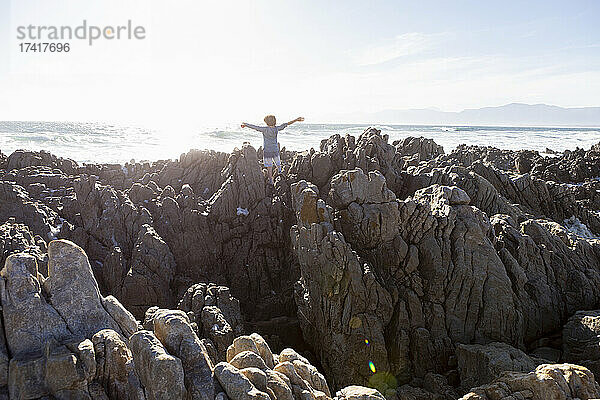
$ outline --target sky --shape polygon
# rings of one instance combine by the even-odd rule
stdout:
[[[518,102],[551,104],[566,107],[600,106],[600,0],[551,1],[427,1],[329,1],[245,0],[241,1],[69,0],[0,0],[0,120],[106,121],[172,125],[176,123],[211,123],[260,119],[269,112],[288,120],[301,115],[309,122],[329,122],[338,114],[396,109],[430,108],[452,111]],[[21,53],[16,27],[31,25],[80,26],[85,18],[88,24],[104,26],[132,23],[145,28],[146,36],[143,40],[99,40],[90,46],[85,40],[70,40],[70,53]]]

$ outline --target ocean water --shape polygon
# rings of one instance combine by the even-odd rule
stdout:
[[[210,149],[229,152],[248,141],[257,148],[263,143],[261,133],[248,129],[241,129],[239,125],[207,126],[176,126],[156,128],[101,123],[59,122],[28,122],[0,121],[0,151],[7,155],[17,149],[45,150],[62,157],[67,157],[80,162],[124,163],[133,159],[137,161],[144,160],[172,159],[191,149]],[[375,126],[390,136],[390,142],[410,136],[432,138],[448,152],[460,144],[494,146],[503,149],[530,149],[542,152],[547,148],[557,151],[579,147],[587,148],[600,141],[600,128],[573,128],[462,126],[384,125],[336,124],[304,124],[292,125],[280,133],[279,138],[282,147],[292,150],[318,149],[321,140],[337,133],[343,135],[347,133],[357,136],[369,126]]]

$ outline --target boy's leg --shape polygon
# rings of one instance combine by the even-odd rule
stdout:
[[[269,181],[269,183],[273,183],[273,176],[272,172],[273,166],[271,165],[266,168],[267,170],[267,177]]]

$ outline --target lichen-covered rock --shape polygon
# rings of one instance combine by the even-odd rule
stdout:
[[[268,344],[261,335],[257,333],[253,333],[249,336],[254,342],[257,348],[259,354],[262,358],[268,368],[272,369],[275,365],[274,361],[274,357],[272,352]]]
[[[89,398],[89,386],[95,378],[96,364],[93,343],[87,339],[79,343],[69,343],[62,345],[46,346],[43,354],[35,354],[19,355],[11,359],[9,370],[8,390],[11,398],[37,398],[45,396],[50,396],[54,398],[79,398],[84,399]]]
[[[299,354],[294,350],[290,348],[285,349],[279,354],[278,361],[280,363],[288,361],[292,363],[296,372],[297,372],[300,377],[309,383],[311,387],[324,393],[331,398],[330,390],[324,377],[314,366],[313,367],[307,359]]]
[[[600,304],[600,188],[598,160],[600,146],[555,154],[553,158],[533,151],[514,151],[478,146],[459,146],[447,155],[431,139],[409,138],[390,144],[388,136],[371,127],[358,137],[335,135],[323,141],[319,149],[300,152],[281,150],[284,172],[277,177],[274,187],[265,184],[260,162],[263,153],[245,145],[231,154],[192,150],[176,160],[78,166],[42,152],[17,152],[8,159],[0,155],[0,223],[0,248],[3,258],[22,251],[34,258],[6,264],[0,284],[6,351],[0,342],[0,399],[3,393],[2,382],[14,380],[22,389],[37,379],[41,392],[24,396],[77,397],[107,398],[127,386],[120,377],[113,386],[96,358],[105,356],[84,340],[107,328],[116,333],[100,339],[129,361],[127,340],[139,327],[130,311],[161,339],[167,356],[181,359],[186,391],[192,398],[228,398],[210,372],[212,364],[225,360],[245,369],[252,385],[272,398],[327,398],[329,385],[336,390],[345,385],[370,384],[390,398],[456,399],[456,390],[495,378],[503,369],[529,369],[518,349],[529,349],[531,356],[560,361],[562,344],[565,358],[594,367],[595,325],[566,320],[579,310],[594,309]],[[48,274],[48,240],[57,237],[70,239],[87,251],[52,266]],[[63,365],[65,373],[38,374],[35,366],[52,358],[50,365]],[[261,332],[279,354],[274,354],[260,335],[241,336],[243,327]],[[511,360],[489,349],[510,345]],[[167,311],[183,293],[180,314]],[[535,396],[528,388],[508,395],[517,398]],[[543,340],[564,328],[565,340]],[[21,374],[5,373],[13,361]],[[307,361],[315,358],[324,375]],[[506,381],[493,389],[505,394]],[[165,311],[174,319],[165,324]]]
[[[260,354],[258,348],[254,339],[250,336],[246,335],[242,335],[235,338],[232,343],[229,347],[226,354],[226,358],[227,362],[231,362],[232,359],[238,354],[242,352],[247,351],[252,352],[256,354]]]
[[[290,400],[294,399],[291,384],[288,378],[283,374],[273,370],[267,369],[269,370],[264,371],[266,375],[267,379],[267,386],[274,394],[277,400]]]
[[[196,323],[200,332],[215,345],[217,351],[220,359],[224,360],[226,351],[235,336],[241,335],[242,331],[242,318],[238,299],[234,298],[230,293],[229,288],[212,284],[197,283],[188,288],[178,303],[178,308],[188,313],[192,321]]]
[[[310,386],[310,382],[306,381],[296,370],[293,363],[287,361],[279,363],[274,367],[274,371],[286,376],[290,383],[293,392],[295,397],[298,397],[298,391],[306,391],[314,395],[314,388]]]
[[[249,368],[240,369],[241,373],[248,378],[257,389],[268,394],[271,399],[277,398],[275,394],[267,385],[267,376],[264,371],[257,368],[251,367],[247,367]]]
[[[337,387],[353,383],[366,383],[373,372],[368,367],[370,362],[376,371],[394,375],[401,384],[410,382],[413,377],[422,378],[429,372],[442,373],[455,368],[454,348],[457,343],[501,341],[522,349],[524,344],[558,329],[567,316],[579,307],[592,305],[600,300],[598,242],[575,237],[555,222],[529,219],[523,211],[497,195],[498,191],[483,178],[458,167],[421,175],[425,184],[406,200],[398,200],[386,187],[385,180],[377,172],[342,171],[331,179],[328,198],[324,203],[315,186],[303,181],[291,186],[298,225],[291,229],[292,240],[301,268],[301,278],[297,286],[296,299],[304,336],[315,348],[327,374]],[[526,183],[515,183],[506,178],[514,200],[527,189],[537,199],[546,187],[534,181],[529,189]],[[375,300],[378,306],[365,312],[372,320],[365,324],[361,317],[351,315]],[[485,213],[471,205],[472,201],[486,209],[503,210],[513,215],[494,215],[490,221]],[[351,377],[344,371],[334,369],[341,358],[354,371],[364,371]],[[370,329],[351,340],[353,330],[365,325]],[[328,335],[336,331],[336,341],[328,342]],[[483,174],[484,169],[476,162],[471,165]],[[540,205],[531,205],[520,196],[520,201],[540,210]],[[338,328],[337,321],[342,321],[348,328]],[[483,196],[477,188],[488,188]]]
[[[45,376],[44,361],[44,357],[38,357],[34,359],[27,359],[23,360],[15,358],[12,359],[9,367],[8,384],[10,398],[27,398],[31,399],[40,398],[49,394],[49,392],[44,382]]]

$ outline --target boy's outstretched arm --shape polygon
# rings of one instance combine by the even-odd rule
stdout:
[[[241,127],[242,128],[248,127],[249,128],[262,132],[265,130],[265,127],[262,127],[251,124],[244,122],[242,122]]]
[[[300,122],[304,121],[304,119],[303,117],[299,117],[295,119],[286,123],[282,124],[276,127],[280,131],[284,129],[286,127],[296,122]]]
[[[304,117],[299,117],[293,120],[288,122],[286,125],[290,125],[296,122],[300,122],[304,121]]]

